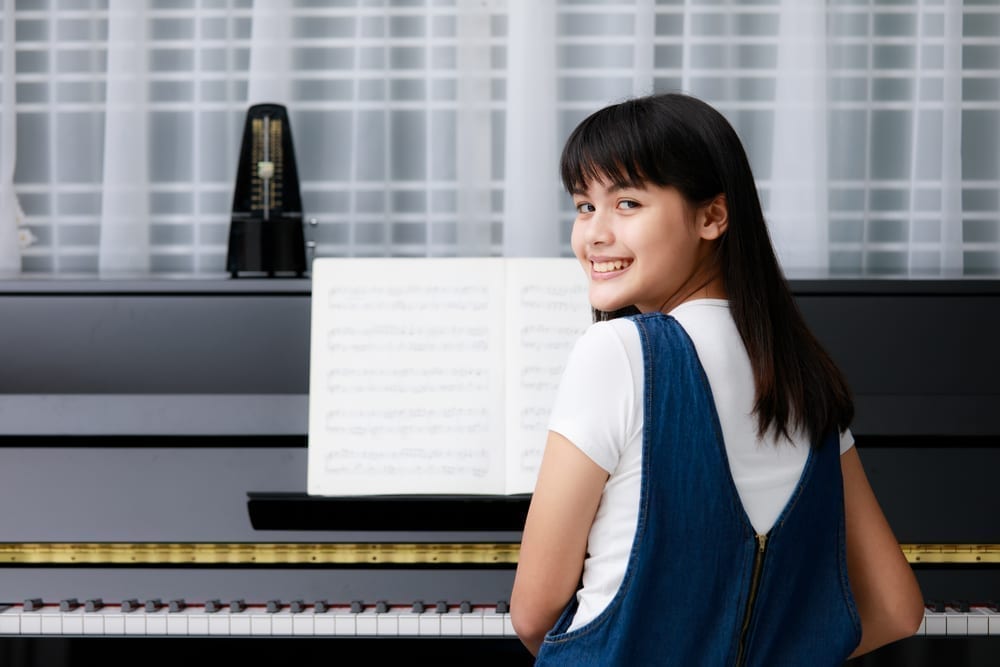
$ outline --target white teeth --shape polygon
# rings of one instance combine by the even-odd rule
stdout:
[[[620,270],[631,265],[631,260],[611,260],[613,261],[599,262],[592,262],[594,271],[598,273],[602,273]]]

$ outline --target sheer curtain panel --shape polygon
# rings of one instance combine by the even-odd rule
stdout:
[[[557,179],[558,151],[578,120],[604,104],[651,91],[683,91],[710,101],[730,119],[746,144],[781,261],[790,276],[1000,276],[1000,4],[991,0],[17,0],[3,4],[0,99],[0,273],[64,277],[223,276],[235,172],[246,109],[257,102],[277,102],[289,108],[306,218],[319,255],[421,256],[566,255],[573,210]]]

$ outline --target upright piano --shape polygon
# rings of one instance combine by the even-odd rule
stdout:
[[[257,663],[296,657],[347,659],[398,656],[443,664],[531,664],[510,628],[508,603],[527,497],[445,497],[309,498],[305,493],[310,294],[309,279],[78,281],[24,279],[0,283],[0,641],[0,664],[14,666],[86,664],[94,660],[234,659]],[[872,484],[920,581],[928,606],[919,635],[855,661],[859,665],[1000,664],[1000,502],[995,484],[1000,454],[1000,280],[793,280],[793,290],[805,317],[846,374],[856,395],[855,437]]]

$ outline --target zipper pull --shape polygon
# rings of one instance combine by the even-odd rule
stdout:
[[[756,535],[759,546],[759,552],[762,553],[765,551],[767,539],[767,534],[758,534]]]

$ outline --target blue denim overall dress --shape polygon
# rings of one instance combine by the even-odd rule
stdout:
[[[764,536],[756,535],[739,499],[730,471],[711,390],[691,340],[676,319],[658,312],[634,317],[642,343],[645,381],[642,474],[638,523],[623,582],[607,608],[590,623],[566,633],[576,609],[575,597],[544,641],[535,665],[647,665],[750,666],[841,665],[860,640],[860,623],[847,579],[842,482],[836,433],[811,450],[796,489],[771,530]]]

